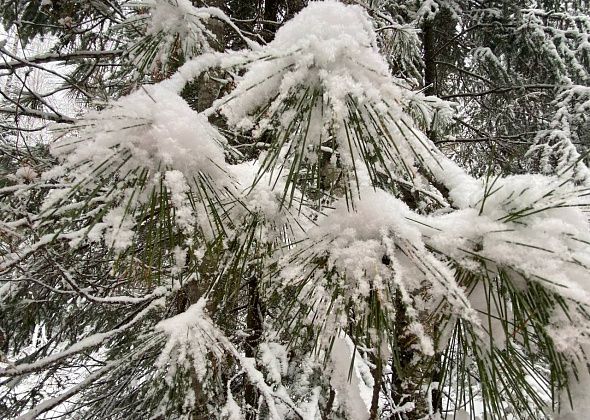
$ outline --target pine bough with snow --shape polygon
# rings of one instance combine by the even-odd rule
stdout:
[[[58,127],[46,169],[21,168],[2,190],[0,320],[3,349],[0,371],[0,412],[6,418],[158,418],[301,419],[436,418],[447,415],[463,418],[575,418],[589,404],[586,350],[590,349],[590,233],[587,214],[588,183],[571,175],[572,164],[580,168],[579,156],[563,161],[555,174],[473,178],[438,150],[423,132],[434,123],[443,124],[453,116],[451,104],[409,90],[402,80],[393,78],[378,49],[371,18],[361,7],[331,2],[312,3],[279,30],[271,44],[237,52],[217,52],[209,46],[208,20],[215,16],[229,23],[217,9],[197,9],[187,1],[157,1],[142,5],[140,20],[147,37],[129,47],[131,61],[146,68],[164,69],[173,44],[179,42],[187,63],[159,83],[144,86],[65,127]],[[208,71],[233,75],[235,86],[203,113],[196,113],[180,95],[187,85]],[[253,138],[245,147],[232,147],[226,137],[228,132]],[[160,47],[150,56],[142,45],[153,42]],[[220,128],[208,122],[214,116],[227,124]]]

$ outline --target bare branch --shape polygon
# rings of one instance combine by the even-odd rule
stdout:
[[[41,54],[27,59],[25,58],[18,58],[12,61],[0,63],[0,70],[11,70],[30,66],[33,64],[39,64],[53,62],[67,62],[90,58],[99,59],[118,56],[122,54],[123,50],[115,50],[111,51],[77,51],[69,54],[51,53]]]
[[[477,97],[484,96],[492,94],[499,94],[506,93],[511,91],[524,90],[555,90],[564,88],[565,86],[556,85],[552,84],[530,84],[532,85],[509,86],[499,87],[479,92],[465,92],[448,95],[441,96],[441,99],[448,99],[460,97]]]
[[[19,106],[18,109],[4,107],[0,107],[0,113],[16,115],[25,116],[43,119],[44,120],[48,120],[60,123],[74,123],[76,119],[67,116],[25,107]]]

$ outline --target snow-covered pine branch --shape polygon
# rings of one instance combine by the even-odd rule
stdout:
[[[587,409],[587,352],[590,347],[590,261],[587,176],[583,160],[588,94],[585,56],[588,28],[586,14],[572,9],[554,13],[509,2],[502,7],[464,0],[341,3],[336,1],[313,2],[285,22],[296,2],[265,3],[264,18],[233,19],[243,2],[215,2],[220,8],[198,7],[185,0],[152,0],[125,5],[101,1],[76,11],[49,1],[30,19],[53,27],[58,14],[66,39],[56,41],[55,50],[31,55],[34,64],[87,51],[127,51],[109,62],[95,58],[84,79],[77,70],[67,77],[97,100],[65,124],[52,127],[49,145],[22,143],[26,132],[9,133],[1,145],[0,218],[0,415],[9,418],[61,417],[65,418],[412,419],[452,416],[526,419],[575,416]],[[434,142],[460,134],[490,138],[513,135],[532,131],[543,175],[487,160],[488,150],[455,147],[440,151]],[[534,49],[545,80],[540,80],[518,60],[518,54]],[[48,110],[21,105],[13,88],[4,100],[49,120]],[[201,86],[214,93],[206,107],[196,106]],[[271,21],[279,28],[268,43],[258,44]],[[215,18],[231,36],[228,42],[211,25]],[[519,122],[516,114],[531,104],[531,117]],[[20,25],[32,9],[20,5]],[[499,47],[491,47],[482,39],[493,35]],[[103,75],[112,84],[108,88],[96,80]],[[105,24],[108,36],[92,29]],[[515,48],[502,37],[519,40]],[[25,82],[24,68],[15,73]]]

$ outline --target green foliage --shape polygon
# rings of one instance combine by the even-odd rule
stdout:
[[[201,8],[188,1],[52,1],[1,1],[0,18],[16,48],[2,66],[1,124],[7,128],[0,144],[0,417],[125,418],[333,418],[412,419],[448,416],[527,419],[550,418],[587,403],[577,392],[585,383],[590,332],[589,298],[587,128],[590,20],[586,2],[434,1],[369,1],[362,7],[316,2],[294,21],[288,21],[304,2],[220,2],[221,9]],[[59,78],[56,90],[33,86],[28,78],[37,71]],[[36,54],[23,53],[44,37],[53,41]],[[67,123],[49,128],[30,125],[39,118]],[[68,108],[70,97],[82,98],[83,113]],[[272,42],[275,28],[294,23]]]

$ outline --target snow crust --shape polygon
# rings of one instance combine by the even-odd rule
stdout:
[[[335,340],[331,355],[331,385],[337,393],[337,403],[343,406],[346,413],[352,418],[360,420],[365,420],[369,418],[369,411],[371,403],[372,390],[373,384],[371,375],[367,377],[371,379],[370,383],[365,383],[360,372],[363,368],[367,368],[360,359],[359,354],[355,354],[355,347],[351,339],[343,334]],[[352,374],[350,380],[348,378],[353,358]]]

